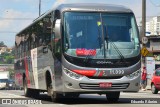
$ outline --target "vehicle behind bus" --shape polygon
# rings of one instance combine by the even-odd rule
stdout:
[[[6,88],[6,84],[9,78],[9,71],[0,71],[0,89],[5,89]]]

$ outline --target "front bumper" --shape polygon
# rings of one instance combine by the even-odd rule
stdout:
[[[117,79],[91,79],[85,76],[83,77],[79,80],[74,79],[69,77],[69,76],[64,73],[63,74],[63,92],[71,92],[88,93],[104,93],[110,91],[122,91],[131,92],[135,92],[139,91],[140,75],[139,75],[136,77],[132,79],[129,79],[125,76],[121,77],[123,78]],[[109,88],[102,88],[98,85],[103,82],[104,83],[112,83],[112,86]]]

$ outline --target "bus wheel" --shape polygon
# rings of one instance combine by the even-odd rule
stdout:
[[[76,93],[69,93],[65,95],[65,98],[78,98],[80,94]]]
[[[53,92],[53,95],[52,93],[51,98],[53,102],[57,102],[61,100],[59,99],[62,98],[62,95],[55,92]]]
[[[74,99],[75,98],[77,98],[81,95],[77,93],[78,94],[73,94]]]
[[[29,89],[33,92],[31,92],[33,98],[39,98],[39,94],[40,94],[39,90],[33,89]]]
[[[120,92],[108,92],[110,93],[106,93],[106,97],[108,102],[117,102],[119,100]]]
[[[25,77],[23,83],[24,83],[23,87],[24,89],[24,93],[25,97],[30,97],[31,95],[31,88],[30,90],[27,86],[27,79]]]
[[[158,92],[158,91],[153,83],[151,86],[151,90],[153,94],[157,94]]]

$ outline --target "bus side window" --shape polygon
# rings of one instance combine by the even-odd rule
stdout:
[[[31,38],[29,37],[27,41],[28,41],[28,51],[30,51],[31,47],[30,43],[31,45]]]
[[[40,36],[39,41],[39,46],[42,46],[42,38]]]
[[[50,41],[51,45],[51,52],[52,50],[54,54],[55,48],[55,29],[54,31],[55,24],[55,20],[56,18],[54,10],[51,14],[51,20],[50,18],[51,22],[51,35],[50,33],[51,37],[50,36],[51,39]]]
[[[28,41],[26,41],[26,46],[25,49],[27,53],[28,51]]]

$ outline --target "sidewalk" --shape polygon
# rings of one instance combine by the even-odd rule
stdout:
[[[140,89],[138,93],[147,93],[152,91],[147,89],[145,91],[141,90]]]
[[[151,90],[151,85],[150,84],[146,86],[146,90]]]

